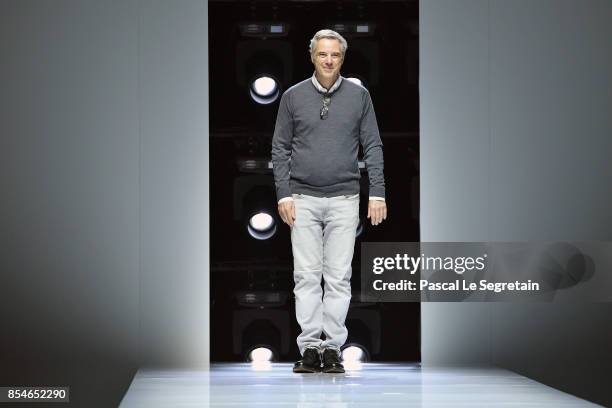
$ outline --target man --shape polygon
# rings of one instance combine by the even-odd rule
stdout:
[[[340,348],[345,342],[348,334],[345,323],[351,296],[351,265],[359,216],[360,175],[357,156],[360,142],[363,147],[365,161],[369,177],[369,193],[368,216],[374,226],[380,224],[387,216],[383,170],[382,144],[370,95],[365,88],[343,78],[340,73],[347,47],[346,40],[334,30],[321,30],[311,39],[309,52],[315,71],[313,76],[289,88],[281,97],[272,144],[272,157],[279,213],[283,221],[290,226],[294,268],[296,317],[302,331],[297,340],[302,359],[295,364],[293,371],[303,373],[322,372],[341,373],[345,371],[340,358]],[[325,280],[324,296],[321,286],[321,277]]]

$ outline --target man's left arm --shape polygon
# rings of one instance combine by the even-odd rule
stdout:
[[[380,136],[372,101],[369,92],[365,91],[363,95],[362,100],[362,113],[359,136],[361,144],[363,148],[364,160],[368,174],[369,180],[369,191],[368,216],[371,220],[372,225],[377,225],[387,218],[387,210],[385,196],[383,146]]]

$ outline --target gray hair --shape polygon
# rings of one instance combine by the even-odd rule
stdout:
[[[346,39],[336,32],[330,29],[324,29],[315,33],[314,37],[310,41],[309,52],[311,56],[314,51],[316,46],[317,41],[323,38],[334,39],[338,40],[340,43],[343,58],[348,47]]]

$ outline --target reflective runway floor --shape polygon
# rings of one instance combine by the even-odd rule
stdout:
[[[421,369],[417,365],[368,363],[344,374],[293,374],[289,363],[277,363],[254,367],[249,364],[213,364],[210,371],[180,370],[139,370],[121,404],[121,408],[144,407],[285,407],[313,408],[376,407],[591,407],[599,406],[508,371],[497,369],[462,368],[442,369]]]

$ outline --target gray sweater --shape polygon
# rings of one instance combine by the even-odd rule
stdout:
[[[323,103],[323,95],[315,87],[310,77],[286,90],[281,97],[272,143],[272,160],[277,196],[279,200],[294,193],[299,193],[321,197],[331,197],[360,192],[358,160],[359,142],[363,146],[364,158],[369,178],[369,196],[385,197],[382,144],[370,95],[367,89],[343,78],[338,89],[332,95],[327,119],[321,120],[320,113]]]

